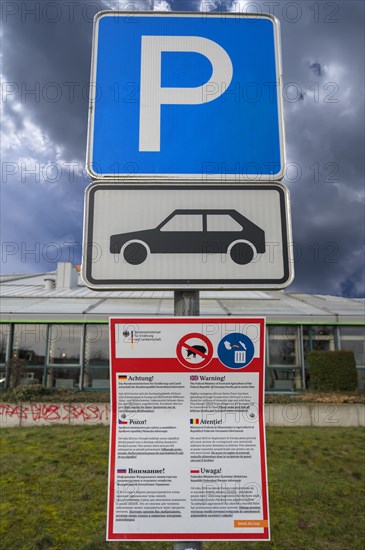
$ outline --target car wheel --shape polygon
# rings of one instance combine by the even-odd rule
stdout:
[[[138,265],[144,262],[147,257],[148,252],[145,246],[138,242],[132,242],[127,244],[123,251],[123,256],[126,262],[132,265]]]
[[[254,249],[248,244],[243,242],[234,244],[230,251],[230,256],[234,262],[241,265],[245,265],[251,262],[254,257]]]

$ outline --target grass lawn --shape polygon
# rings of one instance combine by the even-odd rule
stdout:
[[[132,550],[172,550],[173,543],[105,543],[108,448],[109,429],[105,427],[54,426],[17,429],[2,429],[0,433],[1,455],[1,501],[0,548],[5,550],[28,549],[76,549],[95,550],[101,548]],[[365,537],[364,502],[365,491],[364,482],[365,455],[364,450],[364,431],[360,428],[269,428],[267,435],[272,541],[268,543],[218,542],[204,543],[204,550],[273,549],[284,550],[316,550],[320,549],[343,550],[363,550]]]

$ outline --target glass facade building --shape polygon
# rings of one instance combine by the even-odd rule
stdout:
[[[31,322],[27,323],[7,322],[0,324],[0,379],[7,378],[6,365],[11,364],[11,360],[21,360],[20,384],[27,385],[36,383],[56,388],[62,387],[87,390],[109,390],[109,334],[107,321],[90,323],[76,322]],[[266,330],[266,391],[291,391],[308,389],[308,381],[306,357],[311,350],[350,350],[354,352],[358,371],[359,388],[365,389],[365,325],[356,325],[272,324],[268,323]]]
[[[174,291],[158,290],[93,291],[85,287],[76,268],[71,263],[59,262],[55,272],[41,274],[0,276],[0,388],[10,383],[10,371],[15,372],[19,383],[25,385],[39,383],[51,388],[69,388],[93,391],[109,389],[109,343],[108,318],[113,317],[143,317],[174,316]],[[307,371],[307,354],[313,350],[350,350],[354,352],[358,372],[359,388],[365,389],[365,300],[333,296],[312,295],[279,291],[253,291],[232,290],[228,291],[200,291],[200,316],[209,318],[229,316],[266,318],[266,391],[301,391],[307,389],[310,383]]]

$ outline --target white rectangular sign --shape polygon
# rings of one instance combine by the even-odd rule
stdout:
[[[84,250],[82,273],[86,285],[94,289],[151,288],[183,288],[216,289],[229,288],[252,289],[280,289],[289,285],[293,278],[293,263],[289,195],[287,189],[279,183],[223,185],[132,185],[96,182],[87,188],[85,201]]]
[[[110,321],[111,355],[112,415],[111,424],[107,540],[269,540],[269,523],[263,403],[264,383],[264,318],[175,318],[114,319]]]

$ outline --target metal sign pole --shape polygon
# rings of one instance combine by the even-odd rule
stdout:
[[[174,316],[200,316],[199,299],[199,290],[195,291],[174,291]]]
[[[199,290],[195,291],[174,291],[174,316],[200,316],[199,297]],[[173,550],[203,550],[203,543],[196,541],[189,541],[187,542],[174,542]]]

